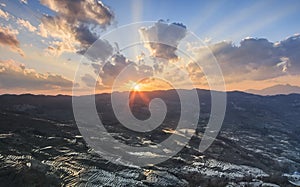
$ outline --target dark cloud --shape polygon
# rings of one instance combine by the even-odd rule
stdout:
[[[129,81],[133,81],[138,80],[140,76],[141,77],[145,76],[150,77],[153,75],[153,68],[149,66],[143,64],[139,65],[134,62],[129,60],[124,56],[121,54],[114,54],[111,60],[104,64],[100,71],[99,75],[102,81],[102,84],[106,86],[111,86],[116,78],[121,72],[123,70],[126,68],[126,76],[125,78],[121,80],[125,83]]]
[[[27,90],[27,91],[34,90],[54,90],[71,89],[73,85],[73,82],[67,79],[60,75],[53,74],[47,73],[49,74],[44,74],[38,73],[32,69],[27,69],[23,64],[19,64],[12,60],[8,60],[6,61],[0,61],[0,87],[3,89],[11,89],[13,88]]]
[[[60,17],[64,17],[69,23],[75,23],[75,24],[79,22],[84,23],[98,24],[103,26],[111,24],[110,23],[114,16],[112,12],[100,1],[92,0],[40,0],[41,4],[47,6],[52,10],[56,12],[57,12]]]
[[[50,36],[54,38],[60,39],[62,43],[57,44],[51,47],[57,50],[56,54],[59,54],[65,51],[70,52],[78,52],[82,53],[86,51],[88,47],[92,44],[97,40],[99,35],[93,30],[102,29],[111,24],[114,17],[113,13],[105,6],[100,1],[90,0],[41,0],[41,3],[57,13],[55,16],[46,15],[42,18],[42,22],[40,26],[40,35],[45,37]]]
[[[154,63],[153,66],[155,73],[159,73],[157,74],[162,73],[163,73],[164,66],[163,65],[158,63]]]
[[[176,54],[177,47],[180,41],[181,40],[185,37],[186,33],[186,28],[183,24],[177,23],[173,23],[169,24],[164,22],[165,21],[159,20],[155,25],[148,28],[141,28],[140,31],[144,41],[146,42],[145,46],[149,49],[153,56],[156,57],[165,59],[170,60],[176,60],[179,58]]]
[[[85,25],[81,25],[77,28],[76,29],[76,36],[77,40],[79,40],[83,46],[89,46],[93,44],[98,38],[96,34],[91,32],[89,28],[87,28],[89,27]]]
[[[83,54],[89,59],[95,62],[97,61],[101,61],[103,63],[110,57],[112,56],[114,50],[112,46],[110,45],[108,41],[100,39],[98,39],[98,40],[94,42],[92,47],[87,50],[83,49],[83,50],[78,52],[78,53]]]
[[[12,51],[17,52],[22,56],[24,56],[24,52],[20,49],[20,44],[16,36],[18,33],[17,31],[9,29],[10,28],[1,27],[0,25],[0,45],[5,46],[9,46]]]
[[[103,85],[112,85],[115,79],[125,67],[129,65],[134,63],[135,62],[129,61],[122,55],[116,54],[118,55],[114,55],[111,62],[106,62],[102,68],[102,70],[99,75],[100,75],[102,82]],[[131,69],[131,71],[134,71],[136,69]]]
[[[266,39],[251,38],[247,38],[241,41],[239,47],[230,42],[222,42],[215,44],[209,46],[212,52],[216,58],[222,70],[227,82],[246,80],[264,80],[286,75],[299,75],[300,71],[300,57],[299,53],[300,49],[300,35],[298,34],[276,43],[271,42]],[[197,50],[198,55],[201,56],[202,50],[201,48]],[[191,71],[194,68],[190,68]]]
[[[95,75],[96,74],[100,74],[99,73],[101,69],[101,65],[100,64],[92,63],[91,66],[94,70]]]
[[[285,57],[287,58],[283,60],[287,61],[286,62],[288,66],[287,68],[287,72],[291,74],[298,75],[300,74],[300,34],[297,34],[282,41],[277,45],[275,45],[279,48],[280,52],[280,56]]]
[[[83,82],[87,85],[85,86],[91,87],[95,87],[96,83],[97,83],[95,78],[91,75],[89,74],[85,74],[85,75],[81,77],[82,82]]]

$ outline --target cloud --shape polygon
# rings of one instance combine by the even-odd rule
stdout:
[[[18,53],[22,56],[24,56],[24,52],[20,49],[20,44],[16,36],[18,33],[18,31],[10,29],[11,28],[5,27],[1,27],[0,25],[0,45],[5,46],[9,46],[11,50]]]
[[[198,64],[194,62],[191,62],[187,64],[186,69],[188,73],[190,78],[193,82],[194,83],[198,85],[203,85],[207,82],[204,74],[201,68]]]
[[[81,81],[85,83],[86,86],[91,87],[95,87],[95,85],[97,89],[105,89],[110,88],[118,76],[121,75],[121,72],[126,69],[126,74],[124,74],[120,80],[123,81],[118,85],[123,85],[130,82],[134,82],[140,79],[141,77],[146,76],[153,76],[153,68],[144,64],[142,64],[138,65],[138,64],[128,59],[124,56],[121,54],[114,54],[111,59],[112,60],[108,61],[102,65],[93,63],[91,66],[94,70],[95,75],[86,74],[81,77]],[[99,80],[96,80],[97,76],[98,74],[99,76]]]
[[[81,77],[82,82],[83,82],[87,85],[85,86],[91,87],[95,87],[96,81],[96,80],[93,76],[89,74],[85,74],[85,75]]]
[[[95,37],[91,34],[84,34],[87,32],[78,32],[79,36],[77,37],[81,38],[82,41],[87,41],[82,45],[86,45],[87,47],[93,44],[93,47],[89,48],[88,50],[84,49],[82,51],[78,51],[78,53],[82,54],[89,59],[95,62],[95,61],[99,61],[104,62],[110,57],[112,56],[114,50],[113,48],[107,40],[98,39],[92,38]]]
[[[25,29],[28,29],[28,31],[33,32],[34,32],[38,29],[32,25],[31,24],[29,21],[19,18],[18,17],[17,22],[20,26],[27,28]]]
[[[28,1],[26,0],[20,0],[21,3],[28,4]]]
[[[104,5],[101,1],[87,0],[78,0],[74,1],[66,0],[41,0],[42,4],[47,6],[52,10],[58,13],[59,16],[66,18],[67,21],[71,23],[75,23],[79,22],[86,23],[92,23],[102,25],[109,25],[113,17],[113,15],[109,8]]]
[[[40,0],[41,4],[45,5],[55,12],[57,12],[55,16],[46,15],[42,18],[42,22],[39,27],[40,31],[39,32],[41,36],[46,37],[52,37],[59,40],[69,46],[67,52],[74,52],[74,51],[82,53],[87,50],[87,48],[97,40],[99,36],[96,32],[97,30],[102,29],[111,24],[114,16],[108,7],[104,6],[102,2],[93,0],[78,0],[74,1],[66,0]],[[53,45],[52,48],[57,50],[56,54],[60,54],[65,51],[65,48],[60,45]]]
[[[46,28],[45,27],[43,23],[42,23],[38,26],[38,30],[39,30],[37,34],[45,38],[49,37],[48,36],[48,33]]]
[[[9,18],[9,14],[6,12],[0,9],[0,17],[5,18],[3,19],[8,20]]]
[[[48,46],[47,50],[46,48],[46,52],[47,52],[51,55],[57,56],[61,55],[62,52],[75,52],[76,50],[76,49],[73,44],[69,42],[59,41],[54,41],[50,42],[51,44],[51,46]]]
[[[145,47],[147,47],[151,53],[153,55],[152,56],[169,60],[178,60],[178,56],[176,54],[177,47],[180,41],[181,40],[185,37],[186,33],[186,28],[187,27],[182,24],[178,23],[173,23],[169,24],[164,22],[165,21],[159,20],[155,25],[148,28],[142,28],[140,29],[140,33],[143,38],[144,42],[146,42]]]
[[[0,87],[3,89],[21,89],[29,91],[34,90],[52,90],[71,89],[73,85],[73,82],[67,79],[60,75],[52,74],[48,73],[44,74],[36,72],[34,69],[30,69],[26,68],[23,64],[18,63],[12,60],[8,60],[4,61],[0,60]]]
[[[171,70],[166,70],[164,73],[164,78],[172,83],[172,84],[177,85],[178,85],[183,82],[186,83],[186,80],[188,77],[184,75],[181,69],[180,68],[173,65],[171,66],[174,66],[169,69]]]
[[[51,37],[55,39],[48,48],[47,51],[54,55],[59,55],[64,52],[76,52],[76,48],[78,48],[80,44],[76,39],[75,36],[72,26],[69,25],[65,19],[58,17],[46,16],[46,15],[42,18],[42,22],[39,26],[40,31],[39,34],[44,37]]]
[[[300,34],[295,34],[295,35],[288,38],[282,41],[275,46],[278,47],[280,52],[279,53],[281,57],[286,57],[280,59],[287,65],[286,72],[293,75],[299,75],[300,73],[300,53],[299,55],[300,47]]]
[[[153,76],[153,69],[151,66],[143,65],[145,64],[139,65],[135,63],[136,62],[131,61],[125,57],[121,54],[114,54],[111,60],[104,64],[100,70],[99,76],[101,78],[102,84],[102,85],[107,86],[112,86],[113,83],[117,76],[126,68],[126,76],[122,77],[123,84],[124,83],[126,83],[130,81],[134,81],[138,80],[142,77],[145,76],[149,77]],[[95,71],[99,71],[98,69],[95,69]],[[95,66],[95,68],[98,68],[98,66]]]
[[[276,43],[271,42],[266,39],[260,38],[247,38],[241,41],[238,47],[231,42],[222,42],[210,45],[209,47],[216,58],[221,68],[227,82],[237,82],[245,80],[255,80],[257,81],[270,79],[286,75],[299,75],[300,71],[300,34],[297,34],[286,39]],[[197,51],[199,58],[202,54],[202,49],[198,47]]]

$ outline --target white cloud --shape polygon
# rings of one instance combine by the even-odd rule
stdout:
[[[24,20],[24,19],[19,18],[18,17],[17,22],[20,26],[24,27],[30,31],[30,32],[34,32],[38,29],[32,25],[28,20]]]
[[[72,42],[55,41],[49,43],[51,43],[51,47],[50,45],[45,51],[50,55],[56,56],[60,56],[63,52],[76,52],[76,49],[72,43]]]
[[[282,72],[287,72],[289,65],[290,67],[289,58],[287,57],[282,57],[280,58],[281,62],[277,63],[276,66],[278,67],[282,67]]]
[[[7,20],[9,19],[9,14],[6,12],[0,9],[0,17],[1,17]]]
[[[28,4],[28,1],[26,0],[20,0],[21,3]]]

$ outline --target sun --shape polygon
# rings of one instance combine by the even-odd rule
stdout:
[[[141,91],[141,86],[140,85],[136,83],[133,87],[133,90],[136,91]]]

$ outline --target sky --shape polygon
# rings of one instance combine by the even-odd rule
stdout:
[[[57,94],[82,94],[129,90],[149,90],[179,88],[194,88],[236,90],[261,89],[279,84],[288,84],[300,87],[300,22],[300,1],[296,0],[278,1],[271,0],[261,1],[247,1],[225,0],[221,1],[137,0],[129,0],[125,1],[109,0],[98,1],[90,0],[12,0],[0,0],[0,94],[10,93]],[[133,45],[138,39],[141,43]]]

